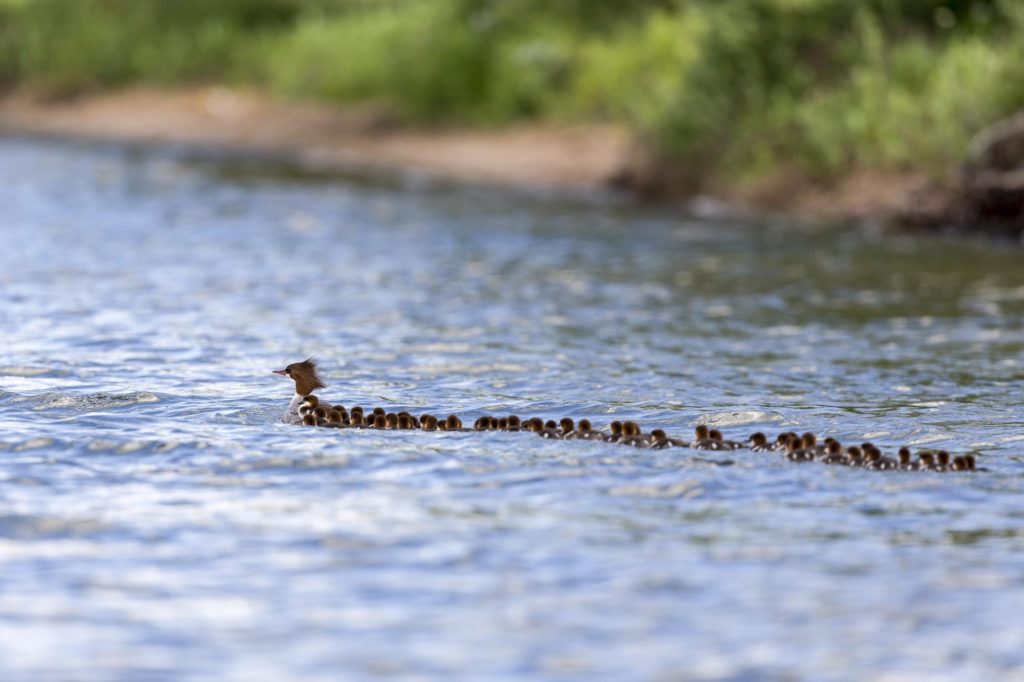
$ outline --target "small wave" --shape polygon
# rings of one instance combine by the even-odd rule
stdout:
[[[730,412],[716,413],[703,417],[700,422],[714,427],[736,426],[750,424],[771,423],[780,424],[784,421],[782,416],[776,413],[761,411],[740,411],[738,412]]]
[[[140,404],[159,402],[159,397],[152,393],[139,391],[122,394],[101,393],[82,395],[72,395],[57,393],[45,394],[40,397],[42,402],[31,409],[39,411],[53,409],[75,409],[98,410],[117,408]]]
[[[42,367],[4,366],[0,368],[0,376],[8,376],[28,378],[32,377],[49,376],[66,376],[68,372]]]
[[[700,482],[693,480],[684,480],[672,484],[656,485],[636,485],[618,486],[609,490],[610,495],[618,496],[666,498],[679,498],[690,499],[698,497],[704,494],[704,489]]]

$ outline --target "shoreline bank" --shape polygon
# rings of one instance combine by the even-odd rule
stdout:
[[[135,88],[52,100],[17,90],[0,97],[0,135],[33,135],[98,142],[181,145],[264,158],[315,172],[366,172],[475,185],[573,195],[595,195],[617,190],[648,199],[653,195],[663,202],[693,199],[672,187],[670,170],[663,179],[645,160],[641,144],[623,129],[610,126],[563,126],[536,124],[495,129],[419,128],[396,125],[371,112],[313,104],[281,102],[252,91],[233,91],[218,86],[180,89]],[[743,186],[713,186],[701,196],[739,211],[765,212],[808,221],[857,221],[883,225],[907,206],[908,198],[928,180],[921,173],[857,172],[828,187],[817,186],[797,174],[782,174]]]

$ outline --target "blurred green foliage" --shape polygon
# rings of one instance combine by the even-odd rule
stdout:
[[[63,93],[134,83],[219,82],[260,87],[284,96],[373,105],[408,120],[488,125],[529,118],[568,121],[611,121],[632,127],[664,158],[726,176],[749,176],[785,166],[828,178],[857,167],[938,168],[958,160],[977,129],[1024,106],[1024,3],[1011,0],[358,0],[0,0],[0,81]]]

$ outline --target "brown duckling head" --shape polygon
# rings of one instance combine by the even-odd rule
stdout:
[[[383,429],[387,428],[387,422],[386,418],[384,414],[377,414],[373,416],[373,420],[372,424],[374,428]]]
[[[760,432],[754,432],[748,439],[749,443],[754,446],[765,446],[767,443],[767,438],[764,433]]]
[[[558,424],[553,420],[550,419],[545,422],[544,427],[545,425],[545,429],[550,429],[552,430],[557,429]]]
[[[571,433],[575,430],[575,426],[574,422],[571,418],[565,417],[560,420],[559,424],[561,428],[562,433],[565,434]]]
[[[698,441],[710,439],[710,430],[708,426],[704,424],[698,424],[695,429],[695,436]]]
[[[636,422],[632,421],[627,421],[623,423],[623,435],[630,437],[637,437],[641,435],[641,430],[639,426]]]
[[[351,414],[355,414],[357,413],[361,415],[364,415],[364,411],[363,407],[359,406],[354,406],[351,410]]]
[[[398,422],[397,427],[400,429],[406,430],[415,428],[415,423],[411,416],[406,414],[400,414],[398,417]]]
[[[284,370],[274,370],[273,373],[294,379],[296,394],[309,397],[314,390],[325,388],[326,384],[318,376],[316,360],[311,357],[301,362],[289,364]]]
[[[858,446],[850,446],[846,449],[847,455],[853,459],[860,459],[863,457],[863,453],[862,449]]]
[[[457,415],[451,414],[446,419],[446,426],[447,430],[457,430],[462,428],[462,424],[461,421]]]
[[[971,454],[963,455],[966,466],[968,471],[976,471],[976,460],[975,455]]]
[[[929,468],[934,467],[934,457],[933,453],[925,451],[926,452],[921,452],[917,455],[922,466]]]
[[[589,419],[584,419],[579,420],[578,429],[579,432],[588,432],[592,431],[592,425]]]
[[[520,417],[514,415],[510,415],[507,419],[507,428],[511,430],[517,430],[521,428],[521,422]]]
[[[395,413],[386,413],[385,416],[385,420],[386,428],[393,429],[397,428],[399,419],[398,415]]]
[[[528,422],[529,430],[538,433],[544,431],[544,424],[543,420],[538,417],[532,417]]]
[[[355,412],[353,411],[349,418],[349,422],[351,426],[361,427],[365,425],[364,418],[362,412]]]
[[[712,440],[721,441],[724,439],[723,435],[720,430],[715,429],[709,430],[709,436]]]
[[[303,415],[302,424],[305,426],[317,426],[317,419],[314,415],[310,414]]]
[[[372,414],[375,415],[379,415],[383,416],[386,415],[386,411],[383,407],[377,406],[379,407],[374,407],[372,410]]]
[[[327,415],[327,410],[323,406],[319,405],[313,409],[312,414],[318,419],[325,419]]]
[[[950,453],[944,450],[939,450],[936,457],[938,466],[944,467],[948,467],[950,463]]]
[[[508,430],[508,417],[501,417],[497,418],[497,422],[496,427],[497,430]]]
[[[327,413],[327,418],[328,422],[333,425],[341,425],[343,422],[341,410],[333,409]]]
[[[651,436],[655,442],[659,443],[667,441],[667,435],[664,430],[659,428],[660,429],[653,429],[651,432]]]
[[[428,414],[424,414],[422,418],[422,422],[421,427],[423,430],[432,431],[437,430],[438,426],[438,420],[436,416]]]
[[[800,437],[801,443],[803,448],[807,449],[811,449],[815,447],[817,442],[816,436],[811,432],[806,432]]]
[[[898,461],[901,466],[906,466],[910,465],[911,461],[911,452],[909,448],[904,446],[898,450]]]
[[[826,450],[829,455],[837,456],[842,454],[842,445],[837,440],[833,440],[826,446]]]

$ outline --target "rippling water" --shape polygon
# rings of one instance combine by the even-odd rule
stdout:
[[[470,190],[274,177],[157,154],[8,140],[0,142],[0,323],[0,675],[1,679],[332,679],[371,676],[448,679],[459,671],[488,679],[1021,679],[1024,674],[1024,367],[1024,269],[1020,250],[1007,244],[872,235],[860,230],[805,230],[783,223],[688,219],[670,213]],[[811,430],[848,440],[978,451],[989,474],[886,473],[790,463],[773,455],[698,456],[688,451],[645,451],[594,442],[549,442],[522,433],[442,434],[304,429],[279,423],[292,388],[271,370],[314,353],[320,357],[332,398],[347,404],[459,413],[469,421],[485,413],[632,419],[685,436],[702,420],[737,438],[756,430]]]

